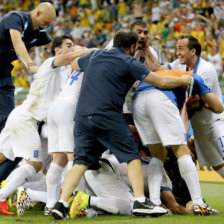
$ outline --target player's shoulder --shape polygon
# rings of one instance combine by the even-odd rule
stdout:
[[[45,60],[44,60],[40,66],[38,71],[48,70],[52,68],[53,69],[54,68],[53,65],[54,59],[57,57],[51,57],[49,58]]]
[[[214,67],[213,64],[207,61],[202,58],[201,57],[198,69],[198,73],[206,73],[212,75],[213,75],[213,72],[215,75],[215,71],[216,72]]]
[[[200,63],[199,64],[200,68],[205,70],[209,69],[213,69],[213,66],[211,62],[204,60],[206,59],[200,58]]]

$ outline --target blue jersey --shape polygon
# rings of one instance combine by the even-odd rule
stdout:
[[[76,111],[76,116],[85,116],[97,114],[98,115],[103,115],[109,117],[120,117],[123,107],[125,97],[128,91],[134,83],[138,79],[149,74],[149,70],[141,63],[135,59],[131,56],[127,54],[120,49],[116,48],[112,48],[111,50],[100,50],[94,51],[82,57],[78,60],[78,64],[81,70],[84,71],[84,75],[81,89]]]
[[[136,93],[143,91],[145,91],[151,89],[158,89],[164,93],[178,108],[179,109],[181,109],[186,99],[185,100],[186,92],[186,88],[180,88],[180,87],[172,89],[173,90],[166,90],[160,89],[150,84],[144,82],[140,82],[139,86],[138,87],[135,92]],[[193,74],[194,82],[193,88],[192,95],[194,95],[198,94],[199,96],[211,92],[209,88],[201,77],[196,74]]]
[[[171,90],[169,90],[161,89],[153,85],[140,81],[140,82],[136,90],[135,89],[135,93],[137,93],[151,89],[157,89],[161,91],[166,95],[167,95],[168,98],[171,99],[172,102],[177,106],[178,106],[177,100],[175,95],[173,91]]]

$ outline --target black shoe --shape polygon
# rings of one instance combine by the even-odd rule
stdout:
[[[67,219],[68,217],[68,215],[69,209],[64,206],[63,203],[59,202],[57,202],[54,207],[51,213],[52,216],[56,219]]]
[[[136,200],[134,203],[133,208],[133,214],[136,216],[145,216],[149,215],[150,216],[157,217],[162,215],[167,214],[167,210],[160,206],[158,206],[154,204],[150,201],[147,199],[146,198],[145,202],[140,202]]]

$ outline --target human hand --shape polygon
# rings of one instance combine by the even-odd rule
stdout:
[[[39,67],[34,64],[35,65],[29,65],[28,67],[28,71],[31,75],[33,73],[37,73],[37,72],[39,68]]]

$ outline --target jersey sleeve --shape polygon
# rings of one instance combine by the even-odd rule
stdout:
[[[133,58],[133,59],[130,64],[129,71],[131,76],[136,80],[143,80],[150,72],[150,71],[145,65]]]
[[[211,92],[209,88],[202,78],[196,74],[193,75],[194,81],[193,90],[192,95],[198,94],[199,95],[203,95]]]
[[[81,72],[82,71],[84,72],[86,69],[89,63],[91,58],[95,51],[92,51],[87,54],[79,58],[77,62]]]
[[[13,29],[14,29],[20,32],[21,34],[23,31],[24,23],[22,17],[16,13],[11,13],[7,15],[7,17],[4,22],[5,24],[5,28],[6,30]]]

